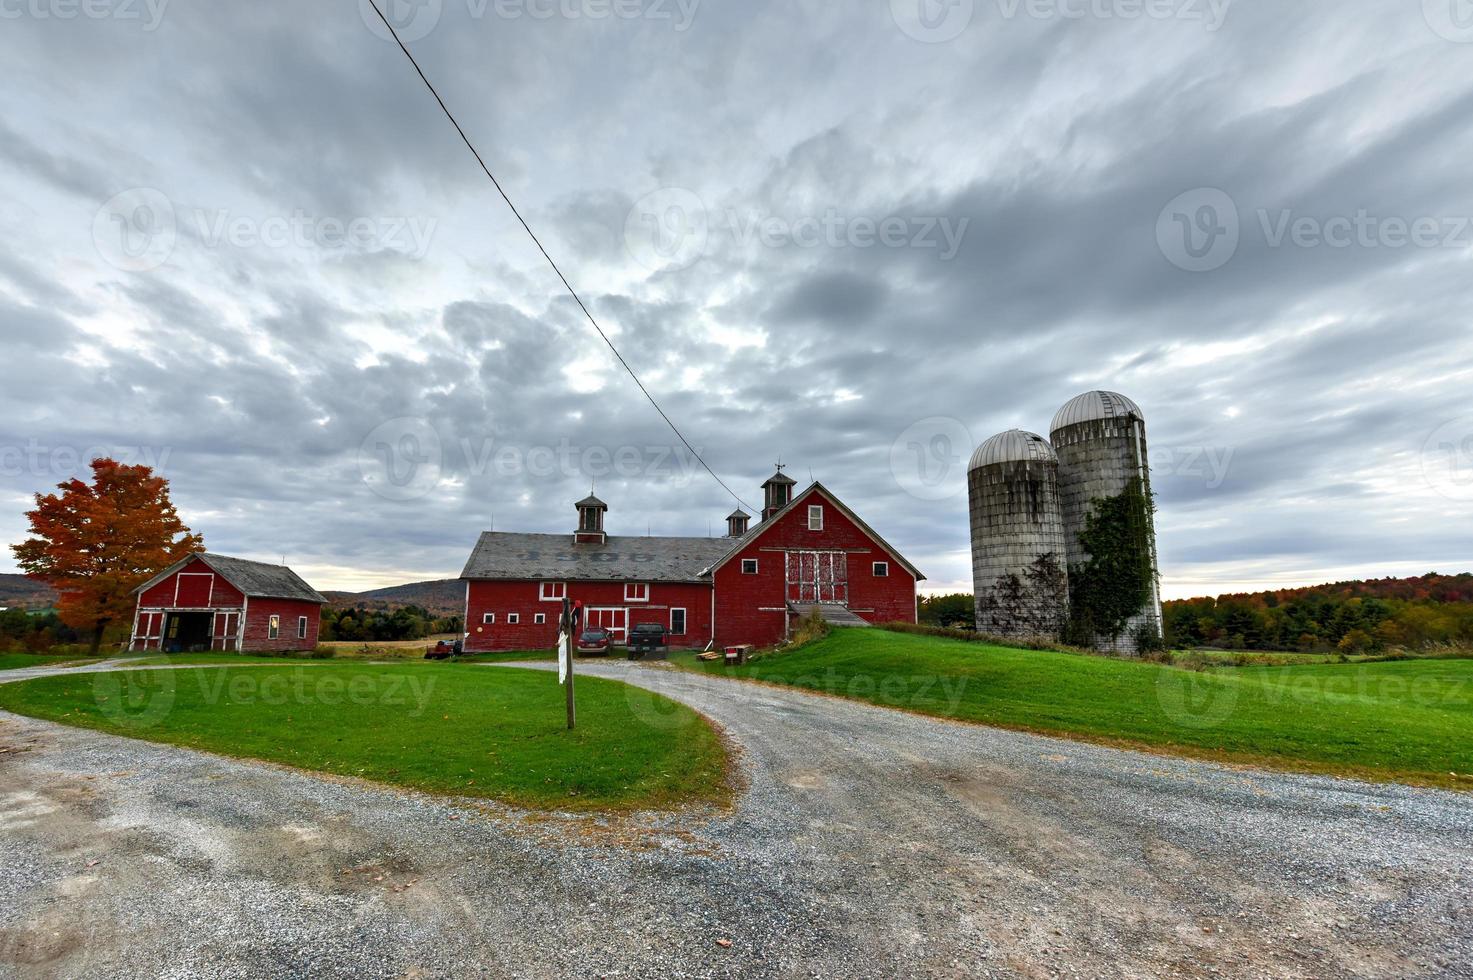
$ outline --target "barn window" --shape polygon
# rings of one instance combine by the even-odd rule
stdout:
[[[492,612],[483,613],[483,624],[490,625],[495,623],[495,614]]]
[[[540,584],[540,601],[562,601],[566,596],[566,583],[554,582],[544,582]]]
[[[519,625],[519,613],[509,613],[507,616],[507,623],[510,625]]]
[[[873,562],[872,570],[875,577],[888,577],[888,562],[878,562]]]
[[[670,633],[673,635],[684,635],[686,631],[686,610],[683,608],[672,608],[670,611]]]
[[[278,639],[280,631],[280,615],[270,615],[268,623],[268,639]]]
[[[808,508],[808,529],[814,531],[823,531],[823,509],[821,505],[810,505]]]
[[[758,559],[754,558],[746,558],[742,560],[741,568],[742,574],[754,575],[758,573]]]
[[[536,613],[534,616],[534,625],[541,625],[546,623],[546,613]]]
[[[297,623],[297,637],[304,640],[307,636],[308,626],[308,617],[304,616],[299,616]]]
[[[625,587],[624,598],[625,602],[647,602],[649,599],[649,587],[647,583],[626,583]]]

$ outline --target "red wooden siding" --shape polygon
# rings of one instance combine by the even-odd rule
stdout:
[[[558,617],[562,607],[561,601],[541,601],[539,581],[471,581],[468,590],[465,649],[470,652],[514,650],[550,650],[556,645]],[[572,582],[566,583],[568,598],[581,602],[585,609],[628,609],[626,628],[642,622],[658,622],[670,628],[672,608],[685,608],[686,634],[669,638],[673,648],[701,648],[710,640],[711,587],[705,583],[648,583],[648,601],[626,601],[625,582]],[[495,623],[484,623],[486,613],[495,614]],[[537,625],[535,618],[538,613],[545,614],[545,622]],[[508,622],[508,614],[517,614],[518,623]]]
[[[174,574],[157,583],[139,596],[139,608],[201,608],[240,607],[244,600],[242,594],[196,557]]]
[[[246,611],[243,651],[283,651],[312,649],[317,646],[320,618],[320,607],[315,603],[298,600],[252,597]],[[269,637],[270,618],[273,614],[280,617],[280,631],[276,640]],[[307,618],[306,638],[298,638],[298,619],[301,615]]]

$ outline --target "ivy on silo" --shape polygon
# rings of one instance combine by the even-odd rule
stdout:
[[[1150,601],[1155,570],[1152,561],[1151,531],[1154,505],[1141,478],[1136,476],[1119,495],[1094,499],[1078,541],[1089,559],[1069,566],[1070,618],[1067,640],[1082,645],[1092,645],[1100,638],[1118,639],[1131,619]]]

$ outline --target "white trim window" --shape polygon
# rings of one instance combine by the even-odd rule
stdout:
[[[297,623],[297,639],[306,639],[308,630],[308,616],[299,616]]]
[[[519,613],[508,613],[507,616],[506,621],[508,625],[519,625]]]
[[[544,625],[546,621],[546,613],[534,613],[534,625]]]
[[[648,583],[631,583],[625,583],[624,596],[624,601],[629,602],[649,602],[649,587]]]
[[[494,625],[496,620],[495,613],[493,612],[483,612],[482,625]]]
[[[822,531],[824,528],[824,513],[822,505],[808,505],[807,516],[807,526],[810,531]]]
[[[745,575],[754,575],[758,574],[759,562],[757,558],[743,558],[741,561],[741,573]]]
[[[279,638],[281,616],[276,614],[271,614],[268,620],[268,639],[274,640]]]
[[[561,601],[567,597],[567,584],[563,582],[540,582],[539,601]]]
[[[888,577],[889,569],[889,563],[882,561],[876,561],[872,563],[872,573],[874,577]]]
[[[674,636],[681,636],[685,635],[687,627],[687,618],[686,609],[676,607],[670,609],[670,620],[669,633]]]

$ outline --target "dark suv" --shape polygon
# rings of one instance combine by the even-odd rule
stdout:
[[[629,632],[627,656],[629,660],[643,659],[648,656],[652,659],[663,659],[668,652],[668,641],[665,627],[658,623],[638,623]]]

